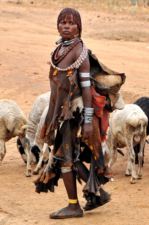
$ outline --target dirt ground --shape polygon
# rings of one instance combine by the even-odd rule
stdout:
[[[26,178],[24,174],[25,166],[16,148],[16,139],[11,139],[7,144],[7,154],[0,168],[0,225],[31,225],[36,224],[40,225],[57,224],[67,225],[71,223],[81,225],[91,224],[112,225],[149,225],[149,145],[145,149],[145,162],[143,170],[143,179],[132,185],[128,182],[130,178],[124,176],[124,172],[126,165],[126,153],[124,157],[120,156],[113,169],[115,181],[106,184],[105,189],[113,195],[111,202],[93,211],[86,213],[84,218],[57,221],[53,220],[49,220],[49,214],[67,204],[67,197],[61,180],[55,193],[43,194],[39,194],[35,193],[34,183],[35,175],[30,178]],[[47,63],[50,52],[53,48],[58,36],[56,29],[56,19],[60,9],[58,7],[52,8],[31,7],[24,5],[17,5],[0,1],[0,98],[8,98],[16,101],[27,115],[36,96],[49,90],[48,72],[49,68]],[[111,68],[118,71],[125,72],[127,76],[126,82],[122,88],[122,93],[127,104],[131,103],[139,97],[144,96],[149,96],[149,76],[148,72],[149,68],[149,13],[135,14],[134,9],[131,9],[128,14],[110,14],[106,12],[94,12],[81,9],[80,11],[83,21],[83,39],[86,44],[98,57],[102,62]],[[82,196],[82,186],[78,184],[79,199],[82,206],[85,202]]]

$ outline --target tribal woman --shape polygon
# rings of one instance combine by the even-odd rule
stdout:
[[[53,153],[52,161],[49,166],[40,175],[35,183],[37,192],[49,191],[54,191],[54,186],[58,184],[58,179],[62,177],[68,197],[68,206],[57,211],[51,214],[50,218],[55,219],[59,219],[83,216],[83,211],[79,203],[77,192],[76,183],[76,179],[85,181],[85,187],[83,188],[84,196],[87,201],[84,210],[91,210],[109,201],[111,196],[101,188],[101,185],[106,183],[110,178],[106,175],[106,169],[104,164],[104,160],[102,152],[101,144],[105,137],[108,124],[108,114],[111,109],[110,101],[106,94],[102,94],[98,92],[98,88],[94,87],[91,77],[99,70],[98,72],[108,73],[92,55],[90,51],[86,47],[81,38],[82,27],[81,18],[79,12],[71,8],[65,8],[60,13],[57,20],[57,28],[61,38],[57,43],[57,46],[50,56],[50,70],[49,74],[51,93],[49,108],[45,122],[45,124],[42,129],[41,135],[50,146],[53,146],[52,155]],[[91,66],[91,61],[96,63],[94,70]],[[90,163],[90,168],[86,167],[84,162]]]

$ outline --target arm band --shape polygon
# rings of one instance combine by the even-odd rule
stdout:
[[[90,78],[90,73],[84,72],[80,72],[79,74],[80,78]]]
[[[82,88],[86,87],[90,87],[91,85],[91,84],[90,80],[86,80],[88,81],[81,81],[80,84]]]
[[[61,167],[61,172],[63,173],[67,173],[72,171],[71,167]]]

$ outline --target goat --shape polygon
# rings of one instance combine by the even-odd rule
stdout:
[[[148,119],[148,123],[146,133],[148,137],[149,133],[149,97],[142,97],[138,99],[133,103],[139,106],[144,112],[146,115]],[[135,161],[137,165],[138,163],[138,155],[140,147],[140,144],[138,144],[134,147],[135,151]],[[144,149],[143,151],[143,156],[144,154]],[[148,143],[147,140],[146,142]],[[144,163],[144,158],[143,161]]]
[[[39,128],[38,126],[40,122],[41,116],[44,110],[49,103],[50,96],[50,92],[47,92],[40,95],[36,98],[34,102],[31,110],[28,117],[28,124],[25,138],[22,140],[21,141],[18,137],[17,144],[17,146],[19,151],[22,156],[23,160],[27,163],[26,170],[26,177],[31,176],[32,172],[31,166],[31,162],[38,162],[39,158],[39,154],[42,150],[43,144],[44,146],[43,139],[42,141],[39,137]],[[47,148],[47,144],[43,147],[46,149]],[[39,169],[35,169],[35,173],[37,173],[37,170]]]
[[[141,178],[142,174],[141,167],[142,169],[143,150],[145,142],[146,136],[146,130],[148,122],[148,118],[147,117],[140,107],[134,104],[128,104],[121,110],[116,109],[118,110],[113,111],[109,120],[109,127],[107,137],[107,145],[111,152],[111,158],[109,162],[109,168],[113,165],[117,158],[117,148],[121,148],[126,147],[128,148],[128,157],[127,168],[125,174],[127,175],[131,175],[131,179],[130,182],[134,184],[136,179]],[[135,157],[134,146],[139,143],[140,144],[139,159],[138,172],[136,171],[135,164]]]
[[[5,142],[9,141],[12,138],[18,136],[20,139],[21,140],[24,138],[27,127],[27,120],[25,115],[21,109],[15,101],[7,99],[1,99],[0,102],[0,161],[2,162],[6,153],[6,149]]]

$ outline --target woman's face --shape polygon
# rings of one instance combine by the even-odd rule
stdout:
[[[61,37],[65,40],[70,40],[78,36],[79,36],[79,32],[78,27],[73,18],[73,15],[67,15],[61,20],[60,21],[58,25],[58,30]]]

